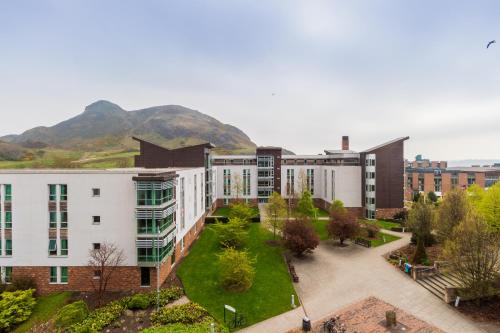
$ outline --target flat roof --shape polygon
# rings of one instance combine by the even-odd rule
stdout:
[[[142,173],[153,174],[158,174],[193,169],[197,169],[188,167],[184,168],[174,168],[121,168],[99,169],[0,169],[0,175],[3,174],[138,174]]]

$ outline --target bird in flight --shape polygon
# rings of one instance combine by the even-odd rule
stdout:
[[[497,41],[493,40],[489,42],[488,43],[486,48],[489,48],[492,44],[497,43],[495,42]]]

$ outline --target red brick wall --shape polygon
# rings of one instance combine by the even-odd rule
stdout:
[[[467,183],[468,185],[467,178],[467,173],[459,173],[458,176],[458,184],[459,188],[467,188]]]
[[[313,200],[316,207],[329,211],[331,203],[319,198],[314,198]],[[362,207],[346,207],[347,210],[352,214],[360,218],[364,216],[364,208]]]
[[[434,174],[432,173],[424,173],[424,192],[430,192],[435,190],[434,181]]]
[[[377,208],[376,211],[376,218],[379,219],[392,219],[396,213],[397,213],[403,210],[404,209],[398,208]]]
[[[442,180],[442,185],[441,183],[442,191],[442,195],[443,195],[449,191],[450,191],[452,187],[451,182],[451,174],[449,173],[443,173],[441,174]]]
[[[95,291],[92,284],[94,273],[91,268],[84,266],[72,266],[68,267],[68,284],[49,284],[50,272],[50,267],[38,266],[27,266],[19,267],[13,266],[13,279],[22,276],[28,276],[34,278],[37,285],[37,293],[41,295],[58,291]],[[117,268],[110,279],[107,290],[110,291],[145,291],[156,288],[156,267],[150,267],[150,287],[141,287],[140,282],[140,267],[136,266],[123,266]],[[184,249],[182,252],[180,243],[177,243],[175,251],[176,263],[189,253],[189,249],[204,227],[204,221],[205,215],[196,222],[196,233],[194,224],[184,238]],[[160,266],[160,279],[161,285],[167,279],[172,271],[172,266],[171,257],[168,257]]]
[[[486,187],[485,186],[485,174],[483,173],[475,173],[475,180],[476,184],[482,188]]]
[[[416,192],[418,189],[418,184],[419,174],[417,173],[413,173],[412,176],[412,187]]]

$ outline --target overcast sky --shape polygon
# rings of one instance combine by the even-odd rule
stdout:
[[[410,136],[405,154],[408,158],[420,153],[433,159],[500,158],[500,3],[496,1],[322,1],[233,1],[123,1],[71,1],[0,1],[0,135],[15,133],[40,125],[50,126],[82,112],[85,106],[99,99],[109,100],[129,110],[164,104],[178,104],[195,109],[240,128],[257,144],[282,146],[297,153],[320,153],[324,148],[338,149],[342,135],[350,135],[351,148],[361,150],[400,136]],[[487,50],[486,43],[493,38],[499,41]]]

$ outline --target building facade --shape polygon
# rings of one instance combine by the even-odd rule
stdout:
[[[334,199],[342,200],[347,208],[358,215],[369,218],[390,217],[403,208],[403,146],[408,137],[399,138],[361,152],[350,151],[348,137],[343,137],[341,150],[327,150],[321,155],[285,155],[280,147],[259,147],[255,154],[218,156],[211,153],[213,147],[210,143],[170,150],[137,138],[140,144],[140,154],[135,157],[135,168],[124,169],[92,170],[87,169],[47,170],[0,170],[0,275],[2,282],[8,283],[17,277],[31,276],[37,284],[38,292],[43,293],[64,290],[92,291],[95,283],[100,277],[88,264],[90,252],[101,248],[102,244],[112,244],[123,251],[124,259],[109,283],[109,291],[136,290],[147,290],[156,286],[158,274],[162,284],[203,229],[205,216],[217,207],[226,205],[239,198],[253,204],[266,201],[274,191],[289,200],[295,200],[301,191],[309,190],[317,206],[327,209]]]

